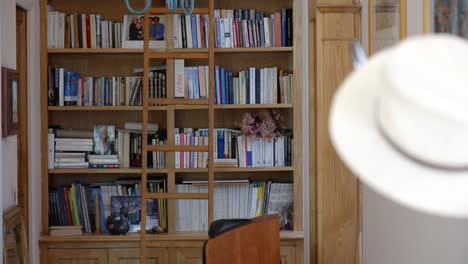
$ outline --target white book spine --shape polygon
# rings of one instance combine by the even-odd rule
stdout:
[[[189,16],[185,16],[185,18],[186,24],[185,22],[186,27],[187,43],[187,48],[193,48],[192,38],[191,23],[191,17]]]
[[[265,17],[263,18],[264,32],[265,46],[267,47],[271,47],[270,30],[273,30],[270,28],[270,24],[269,20],[271,20],[267,17]]]
[[[181,48],[179,47],[178,34],[178,30],[179,26],[178,21],[178,16],[179,15],[175,14],[173,16],[173,23],[174,31],[173,29],[174,43],[174,48]]]
[[[185,78],[184,60],[182,59],[176,59],[174,63],[175,89],[175,95],[173,95],[177,98],[184,98],[185,94]]]

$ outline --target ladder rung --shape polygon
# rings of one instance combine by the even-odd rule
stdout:
[[[152,59],[208,59],[209,57],[209,53],[207,52],[162,52],[150,51],[149,54],[149,58]]]
[[[149,8],[146,12],[146,13],[153,14],[175,14],[172,11],[166,8],[162,7],[155,7],[153,8]],[[192,13],[195,14],[209,14],[209,9],[207,8],[194,8]],[[179,14],[181,14],[182,13],[180,9],[177,9],[175,13]]]
[[[209,103],[208,99],[181,99],[173,98],[175,99],[165,98],[149,98],[148,101],[149,104],[166,105],[208,105]]]
[[[147,193],[146,196],[147,199],[190,199],[207,200],[208,198],[208,193]]]
[[[173,152],[177,151],[186,152],[208,152],[208,146],[201,146],[181,145],[176,145],[172,146],[168,145],[147,145],[147,151],[158,151]]]

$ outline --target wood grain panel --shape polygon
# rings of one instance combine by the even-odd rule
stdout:
[[[202,264],[203,261],[202,256],[202,248],[176,248],[175,251],[175,259],[176,259],[175,263],[178,264]]]
[[[109,263],[124,264],[140,264],[140,248],[116,248],[114,249],[109,249]],[[163,264],[168,263],[168,250],[165,248],[147,248],[146,253],[146,260],[148,264]]]
[[[280,256],[281,264],[292,264],[296,263],[295,257],[296,251],[294,246],[281,246],[280,249]]]
[[[358,250],[357,244],[359,232],[359,208],[358,181],[344,165],[337,155],[330,141],[328,127],[328,118],[331,101],[336,90],[343,80],[352,69],[350,47],[351,41],[350,37],[360,38],[360,26],[359,13],[355,13],[353,8],[346,8],[338,15],[334,13],[323,13],[319,11],[317,15],[317,67],[316,112],[316,143],[317,155],[316,159],[317,181],[317,224],[318,242],[317,263],[356,263]],[[324,32],[333,32],[335,40],[326,40],[325,36],[330,33]]]
[[[49,249],[48,252],[48,262],[46,263],[53,264],[108,264],[108,249]]]

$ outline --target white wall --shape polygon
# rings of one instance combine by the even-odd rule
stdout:
[[[40,107],[39,50],[39,0],[0,0],[0,62],[3,67],[16,68],[16,16],[16,5],[22,6],[28,13],[28,96],[28,145],[28,157],[29,165],[28,169],[29,191],[29,247],[31,258],[31,263],[39,263],[39,256],[38,241],[40,233],[40,221],[41,217],[40,200]],[[0,210],[13,206],[17,200],[17,192],[16,188],[17,182],[17,136],[1,139],[0,146],[0,173],[1,183]],[[0,261],[1,259],[1,249],[0,251]]]
[[[468,220],[458,220],[439,217],[425,214],[412,210],[388,200],[364,185],[362,191],[362,219],[363,241],[363,264],[414,264],[467,263],[468,257]],[[423,9],[422,0],[408,0],[407,13],[407,31],[409,36],[421,34],[423,27]],[[363,32],[367,31],[367,19],[363,19]],[[367,8],[362,15],[367,17]]]

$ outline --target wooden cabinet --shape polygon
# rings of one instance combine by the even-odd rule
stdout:
[[[202,248],[176,248],[175,250],[175,254],[176,264],[202,264],[203,262],[203,258],[202,254],[203,250]]]
[[[117,249],[109,249],[109,264],[140,264],[140,248],[133,248],[129,249],[123,248],[119,248]],[[146,264],[163,264],[168,263],[168,250],[165,248],[148,248],[146,251]]]
[[[108,264],[108,249],[50,249],[47,253],[47,263],[50,264]]]
[[[281,264],[291,264],[296,263],[295,258],[296,251],[294,246],[281,246],[280,248],[280,252]]]

